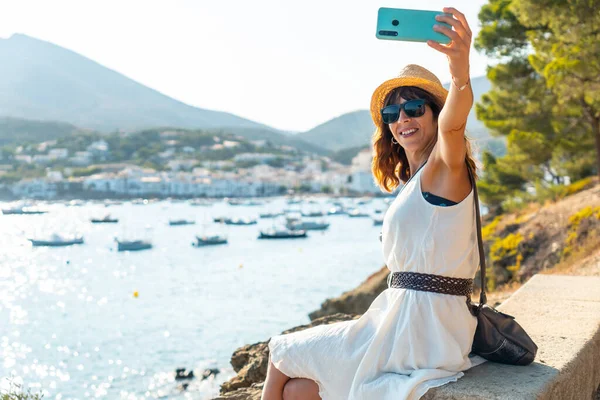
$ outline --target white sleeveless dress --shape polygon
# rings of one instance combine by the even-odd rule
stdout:
[[[464,297],[389,287],[381,293],[359,319],[318,326],[301,331],[272,337],[269,343],[270,357],[275,366],[288,377],[313,379],[319,386],[319,395],[324,400],[387,400],[418,399],[430,389],[454,381],[463,376],[463,371],[486,360],[479,357],[469,357],[477,321],[469,312]],[[479,262],[476,232],[473,191],[459,204],[446,207],[433,205],[423,198],[420,181],[421,168],[392,202],[384,217],[382,233],[383,254],[386,265],[392,272],[405,271],[434,274],[459,278],[474,278]]]

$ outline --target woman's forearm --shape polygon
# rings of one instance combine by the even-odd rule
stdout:
[[[441,134],[450,133],[464,130],[468,116],[473,104],[473,92],[468,75],[463,77],[454,77],[450,85],[449,93],[445,104],[439,118],[439,130]],[[462,91],[458,89],[466,84]]]

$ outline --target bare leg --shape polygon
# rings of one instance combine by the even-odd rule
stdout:
[[[285,384],[291,379],[276,368],[269,358],[269,363],[267,372],[267,376],[263,387],[263,391],[261,396],[261,400],[283,400],[283,392]]]
[[[318,386],[316,382],[312,380],[304,378],[293,378],[288,381],[285,385],[283,393],[283,400],[322,400],[319,394],[319,390]]]

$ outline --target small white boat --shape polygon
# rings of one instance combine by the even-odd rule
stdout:
[[[369,214],[361,211],[358,209],[352,209],[347,213],[349,217],[355,218],[368,217],[369,217]]]
[[[279,229],[274,228],[270,228],[262,231],[261,230],[258,239],[285,239],[304,238],[308,237],[306,231],[302,230],[293,230],[281,228]]]
[[[329,228],[330,224],[323,219],[315,221],[305,220],[291,216],[288,216],[286,220],[286,228],[293,230],[325,230]]]
[[[68,237],[63,237],[57,234],[53,234],[50,238],[46,239],[28,239],[32,244],[34,246],[58,247],[74,245],[75,244],[84,244],[83,236],[78,236],[67,238]]]
[[[172,226],[193,225],[196,222],[192,220],[178,219],[176,220],[169,220],[169,225]]]
[[[212,204],[209,200],[203,199],[193,199],[189,201],[189,204],[192,206],[211,206]]]
[[[127,240],[121,241],[116,239],[118,246],[118,251],[137,251],[141,250],[150,249],[154,246],[148,241],[140,240]]]
[[[265,213],[261,213],[259,214],[260,218],[275,218],[281,216],[285,215],[284,214],[283,212],[267,212]]]
[[[346,214],[346,212],[342,206],[336,206],[330,208],[327,213],[329,215],[342,215]]]
[[[91,218],[91,223],[117,223],[119,220],[116,218],[111,218],[109,214],[108,214],[101,218]]]
[[[213,245],[227,244],[228,240],[226,236],[217,234],[215,235],[208,235],[196,236],[197,242],[192,244],[195,247],[201,247]]]
[[[240,199],[230,199],[226,202],[230,205],[233,206],[237,206],[244,205],[245,201]]]
[[[3,215],[28,215],[43,214],[47,213],[47,211],[38,209],[37,208],[27,207],[13,207],[15,208],[2,209],[1,211]]]
[[[324,213],[323,211],[310,211],[306,212],[301,212],[301,215],[305,217],[321,217],[325,214]]]
[[[234,217],[232,218],[226,218],[222,221],[227,225],[252,225],[257,224],[257,220],[252,218],[246,217]]]

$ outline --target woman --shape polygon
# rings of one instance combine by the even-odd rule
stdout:
[[[430,71],[415,65],[408,65],[398,77],[385,82],[375,90],[371,103],[371,114],[377,128],[373,138],[374,157],[372,168],[378,184],[390,193],[401,181],[405,184],[386,213],[382,232],[383,252],[387,267],[392,271],[388,285],[359,319],[314,327],[306,330],[272,337],[269,343],[270,362],[261,400],[299,399],[350,400],[419,399],[428,389],[459,379],[464,371],[483,360],[469,355],[477,322],[466,306],[464,296],[436,293],[398,283],[398,277],[436,275],[454,278],[462,284],[472,282],[478,263],[474,202],[468,167],[474,173],[475,167],[464,131],[473,96],[469,81],[469,54],[471,31],[463,14],[452,8],[444,8],[454,17],[438,16],[437,20],[452,25],[452,29],[437,25],[434,29],[450,37],[452,41],[447,47],[431,41],[427,44],[447,56],[453,82],[448,93]]]

